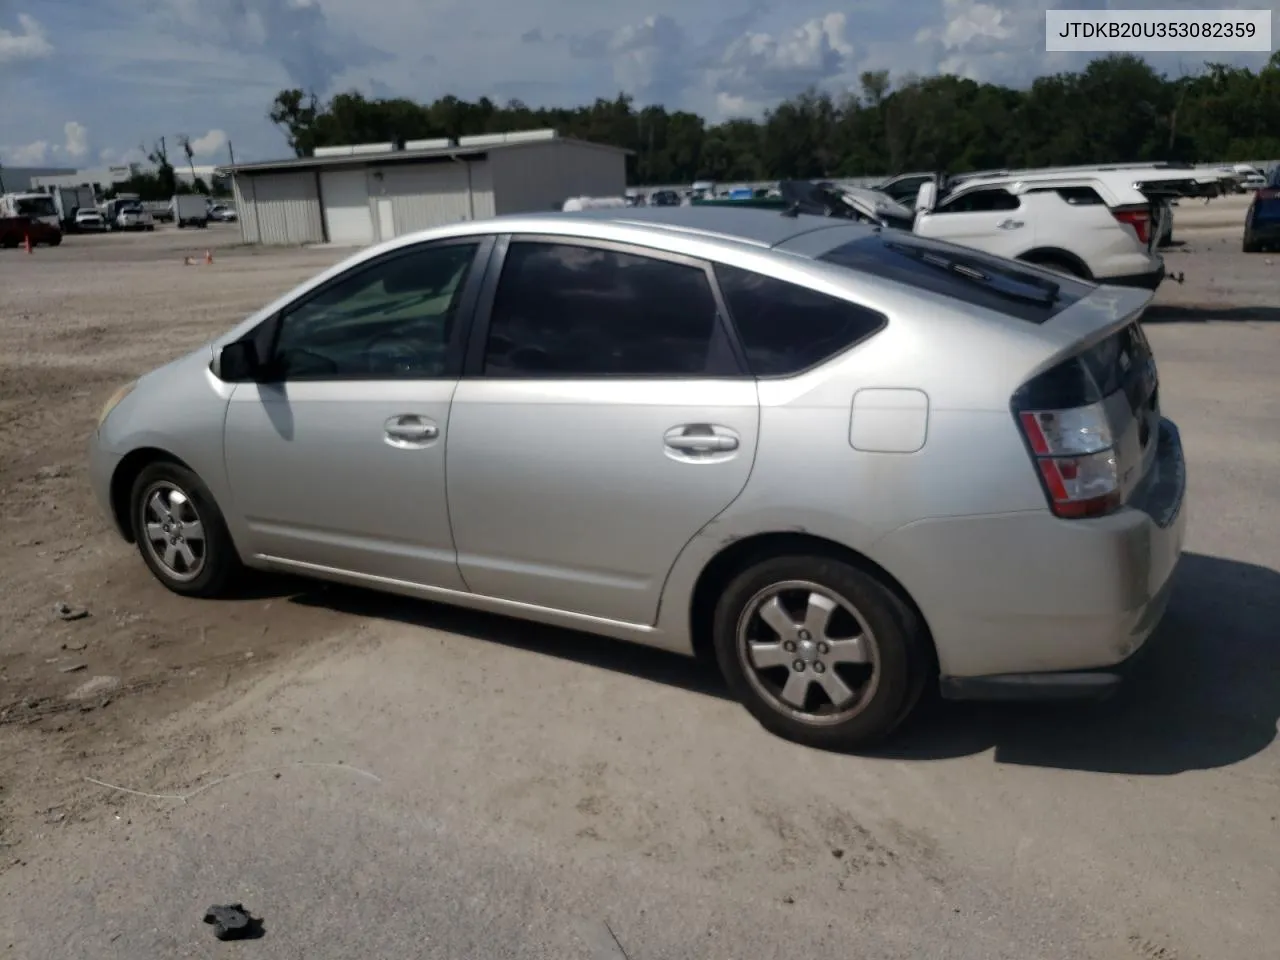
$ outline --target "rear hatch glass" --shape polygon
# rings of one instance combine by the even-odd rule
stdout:
[[[924,239],[904,231],[884,230],[862,236],[819,254],[818,260],[890,280],[1035,324],[1048,321],[1097,289],[1095,285],[1019,262],[990,256],[966,247]]]

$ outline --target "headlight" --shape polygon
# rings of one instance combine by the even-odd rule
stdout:
[[[136,385],[136,381],[127,384],[116,390],[105,403],[100,412],[97,422],[97,427],[100,428],[105,420],[112,411],[128,394],[132,392]]]

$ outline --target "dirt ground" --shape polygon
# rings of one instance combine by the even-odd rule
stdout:
[[[0,601],[0,841],[13,849],[0,859],[0,872],[21,861],[23,842],[44,824],[85,814],[93,803],[79,774],[107,756],[118,770],[164,763],[174,745],[161,752],[149,739],[160,720],[209,695],[263,674],[307,647],[356,627],[362,618],[344,603],[324,603],[325,587],[272,578],[253,596],[227,602],[180,599],[157,586],[130,546],[113,533],[98,511],[86,483],[83,448],[100,406],[118,385],[208,340],[267,301],[352,252],[332,249],[260,250],[241,246],[233,225],[198,233],[164,228],[151,235],[69,237],[61,248],[0,252]],[[1168,269],[1184,274],[1184,283],[1166,283],[1150,313],[1152,321],[1280,320],[1280,270],[1270,257],[1241,255],[1238,228],[1198,224],[1190,214],[1176,228],[1180,244],[1167,254]],[[202,258],[207,247],[215,263],[183,266],[183,256]],[[303,594],[316,602],[284,602]],[[1265,521],[1269,537],[1280,518]]]
[[[238,228],[219,226],[202,232],[163,229],[153,234],[69,236],[60,248],[0,252],[0,549],[0,767],[5,827],[41,806],[47,785],[62,779],[62,764],[145,738],[148,722],[323,634],[341,616],[323,608],[277,605],[270,596],[223,603],[183,602],[152,584],[130,546],[109,530],[86,485],[85,441],[102,404],[119,385],[213,337],[268,301],[351,252],[331,249],[295,249],[267,253],[240,245]],[[86,616],[64,621],[54,610],[59,602]],[[265,589],[287,591],[290,585],[273,580]],[[214,255],[213,265],[201,263],[206,249]],[[194,257],[200,265],[184,266],[183,257]]]

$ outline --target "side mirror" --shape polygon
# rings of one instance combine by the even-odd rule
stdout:
[[[222,347],[218,356],[218,370],[219,378],[227,382],[256,382],[264,371],[262,360],[258,355],[256,345],[251,338],[233,342]]]

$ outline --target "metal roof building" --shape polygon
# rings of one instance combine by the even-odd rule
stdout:
[[[467,137],[451,140],[408,141],[399,150],[393,142],[316,149],[313,156],[272,162],[238,164],[230,168],[243,238],[248,243],[364,245],[447,223],[506,214],[558,209],[565,199],[578,195],[622,195],[625,189],[627,150],[558,136],[553,129]]]

